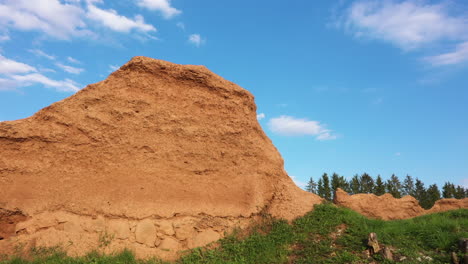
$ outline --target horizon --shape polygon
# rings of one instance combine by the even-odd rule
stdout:
[[[468,3],[445,1],[353,1],[332,3],[325,1],[283,3],[278,1],[241,1],[222,3],[218,1],[150,0],[123,1],[95,0],[35,0],[35,5],[25,0],[0,0],[0,122],[27,118],[46,106],[72,95],[87,85],[103,80],[112,72],[135,56],[145,56],[181,64],[203,65],[218,75],[243,87],[254,95],[257,106],[257,119],[284,159],[286,171],[302,189],[311,176],[316,180],[324,173],[337,173],[349,179],[356,174],[367,173],[373,177],[380,175],[386,180],[393,174],[402,179],[407,175],[421,179],[427,186],[436,183],[440,189],[446,181],[468,188],[468,81],[466,74],[468,63]]]

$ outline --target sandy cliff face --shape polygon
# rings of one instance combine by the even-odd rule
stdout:
[[[405,196],[399,199],[395,198],[390,194],[385,194],[381,196],[377,196],[373,194],[360,194],[350,195],[341,189],[338,189],[335,194],[334,203],[340,206],[346,207],[356,211],[368,217],[389,220],[406,219],[430,213],[440,212],[463,208],[468,208],[468,198],[459,200],[455,199],[444,199],[438,200],[430,210],[425,210],[420,206],[418,201],[413,196]]]
[[[0,248],[19,242],[49,246],[62,243],[73,254],[82,254],[101,244],[104,235],[112,237],[105,247],[110,250],[127,247],[135,250],[139,256],[159,255],[168,256],[179,250],[202,245],[217,239],[235,225],[243,225],[262,210],[283,218],[292,219],[312,209],[321,199],[296,187],[283,169],[283,160],[256,120],[256,108],[253,97],[248,91],[214,74],[202,66],[179,65],[143,57],[135,57],[103,81],[88,86],[74,95],[41,110],[32,117],[21,120],[0,123],[0,221],[14,223],[14,231],[3,234],[4,239],[0,241]],[[17,215],[14,221],[11,215]]]

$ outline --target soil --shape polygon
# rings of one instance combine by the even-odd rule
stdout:
[[[263,213],[291,220],[308,212],[322,199],[297,187],[284,170],[282,158],[257,121],[255,100],[251,93],[213,73],[203,66],[183,65],[142,57],[135,57],[103,81],[89,85],[72,96],[45,108],[28,118],[0,123],[0,210],[18,212],[26,218],[15,218],[0,243],[0,251],[12,243],[28,243],[33,240],[36,246],[63,246],[73,255],[83,255],[97,246],[108,252],[125,247],[135,250],[140,257],[156,255],[167,259],[175,257],[178,251],[205,244],[220,238],[235,226],[246,226],[250,220]],[[108,242],[100,243],[110,233]],[[15,237],[10,237],[14,226]]]

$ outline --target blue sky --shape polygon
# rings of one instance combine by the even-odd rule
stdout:
[[[67,97],[89,84],[105,79],[109,73],[134,56],[141,55],[183,64],[204,65],[216,73],[251,91],[256,97],[259,122],[284,157],[286,170],[301,187],[311,176],[317,178],[324,172],[336,172],[349,178],[356,173],[380,174],[386,179],[393,173],[403,177],[407,174],[420,178],[427,184],[436,183],[440,186],[446,181],[468,186],[468,1],[427,1],[421,0],[399,1],[327,1],[264,1],[112,0],[0,0],[0,120],[13,120],[28,117],[47,105]]]

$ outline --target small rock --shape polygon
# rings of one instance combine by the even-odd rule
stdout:
[[[155,246],[156,234],[156,228],[152,220],[148,219],[146,219],[137,224],[135,233],[136,239],[138,243],[144,244],[150,247],[154,247]]]
[[[201,247],[206,245],[212,242],[216,241],[220,239],[220,234],[216,232],[211,229],[208,229],[197,234],[193,239],[189,239],[188,243],[188,247],[191,248]]]
[[[162,241],[159,246],[160,249],[165,250],[174,251],[178,251],[180,245],[179,241],[171,237],[168,237],[163,240]]]
[[[185,240],[194,236],[195,231],[194,227],[190,224],[184,224],[175,229],[175,235],[177,239],[181,240]]]
[[[391,250],[386,245],[384,248],[383,246],[382,254],[383,258],[389,260],[393,260],[393,255]]]
[[[164,234],[171,236],[173,236],[175,234],[174,229],[172,225],[173,224],[168,221],[162,221],[157,223],[158,227],[159,225],[159,231],[160,231]]]
[[[113,220],[108,223],[108,229],[109,233],[114,234],[117,239],[125,239],[129,238],[130,234],[130,228],[128,222],[129,221],[121,220]]]

